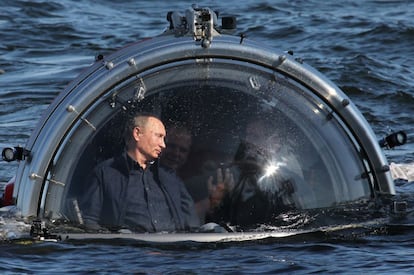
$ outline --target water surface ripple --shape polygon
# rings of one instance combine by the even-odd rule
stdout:
[[[284,51],[289,50],[323,73],[347,93],[370,122],[376,134],[381,137],[390,130],[405,130],[409,132],[409,145],[386,153],[390,161],[402,163],[414,161],[412,137],[414,93],[414,2],[406,0],[280,1],[260,1],[250,0],[210,1],[200,0],[197,5],[210,7],[224,15],[235,15],[238,19],[238,30],[245,33],[248,37]],[[412,273],[414,269],[414,220],[411,214],[396,225],[362,234],[328,235],[322,234],[282,240],[275,239],[243,244],[190,244],[158,246],[136,242],[108,241],[41,243],[8,241],[0,243],[0,273],[79,273],[204,274],[215,272],[222,274],[331,273]],[[95,0],[85,1],[63,0],[3,0],[0,9],[0,147],[24,145],[41,114],[60,91],[86,67],[93,63],[96,55],[109,53],[132,42],[161,33],[167,26],[166,13],[171,10],[182,10],[192,5],[192,1]],[[397,192],[408,201],[412,210],[414,189],[411,182],[398,181]],[[17,164],[0,162],[0,182],[5,182],[16,173]],[[0,219],[0,229],[11,226],[9,221]]]

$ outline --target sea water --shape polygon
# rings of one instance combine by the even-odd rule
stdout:
[[[409,163],[414,161],[412,135],[414,96],[414,1],[375,0],[359,1],[355,0],[331,1],[314,0],[280,1],[231,0],[227,1],[135,1],[91,0],[87,1],[63,0],[0,0],[0,147],[24,145],[43,112],[61,90],[85,68],[92,64],[97,54],[108,54],[129,43],[159,34],[169,26],[166,17],[168,11],[182,11],[194,3],[202,7],[209,7],[223,15],[237,16],[238,31],[255,40],[284,51],[290,51],[324,74],[341,88],[358,107],[369,122],[379,139],[391,131],[404,130],[408,132],[408,144],[385,152],[390,162]],[[81,273],[200,274],[216,272],[221,274],[284,273],[410,273],[414,271],[414,232],[412,212],[414,188],[411,182],[399,180],[396,184],[397,195],[409,203],[407,216],[386,227],[366,232],[352,232],[348,234],[312,234],[293,238],[264,240],[258,242],[203,244],[192,243],[161,245],[130,241],[77,241],[53,243],[45,242],[35,243],[29,240],[0,242],[0,273]],[[1,217],[0,232],[7,232],[9,239],[28,225],[12,217]],[[7,182],[16,172],[18,164],[2,162],[0,164],[0,182]]]

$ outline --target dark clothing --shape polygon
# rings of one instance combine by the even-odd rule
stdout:
[[[291,173],[285,169],[279,168],[277,173],[266,175],[265,167],[271,158],[266,151],[251,143],[243,142],[239,147],[234,160],[235,165],[232,170],[236,183],[234,187],[223,200],[221,206],[214,210],[208,219],[236,225],[245,229],[251,226],[255,226],[259,224],[271,224],[275,217],[281,213],[295,208],[292,197],[294,191]]]
[[[194,229],[199,226],[199,220],[195,212],[194,204],[183,183],[175,174],[159,166],[157,162],[149,166],[144,170],[135,162],[130,159],[125,152],[121,156],[104,161],[94,169],[92,177],[84,197],[81,201],[81,210],[86,226],[94,227],[98,225],[112,229],[127,228],[137,232],[184,231]]]
[[[293,209],[293,203],[290,199],[291,193],[294,190],[286,190],[290,185],[289,181],[275,176],[266,178],[263,177],[263,172],[259,170],[248,170],[246,171],[242,171],[238,178],[238,181],[229,198],[230,202],[229,213],[229,219],[231,224],[246,225],[244,226],[267,223],[268,224],[272,222],[273,218],[283,212]]]

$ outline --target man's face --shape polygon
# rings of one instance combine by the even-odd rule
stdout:
[[[190,151],[191,141],[191,134],[184,132],[180,132],[174,129],[171,129],[168,134],[167,141],[167,146],[163,154],[162,159],[163,164],[175,170],[176,170],[185,164],[187,158]]]
[[[151,161],[158,158],[163,150],[166,148],[164,139],[166,135],[166,131],[164,126],[162,122],[156,118],[150,117],[145,127],[140,128],[136,128],[139,134],[138,133],[139,139],[138,137],[137,147],[141,153],[145,157],[147,161]]]
[[[272,135],[269,135],[270,131],[266,128],[270,126],[268,126],[262,121],[253,121],[248,124],[246,128],[246,135],[245,137],[246,141],[259,147],[266,149],[266,150],[276,152],[280,150],[281,144],[280,138],[277,133],[272,133]]]

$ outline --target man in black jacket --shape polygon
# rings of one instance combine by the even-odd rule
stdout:
[[[103,162],[95,168],[81,204],[81,209],[84,222],[88,228],[98,228],[102,226],[112,230],[116,229],[127,228],[135,232],[188,231],[199,227],[199,221],[194,208],[194,204],[183,183],[172,171],[168,171],[158,165],[158,158],[166,146],[164,141],[166,134],[165,127],[159,118],[150,114],[139,114],[128,121],[125,133],[126,151],[121,155]]]

